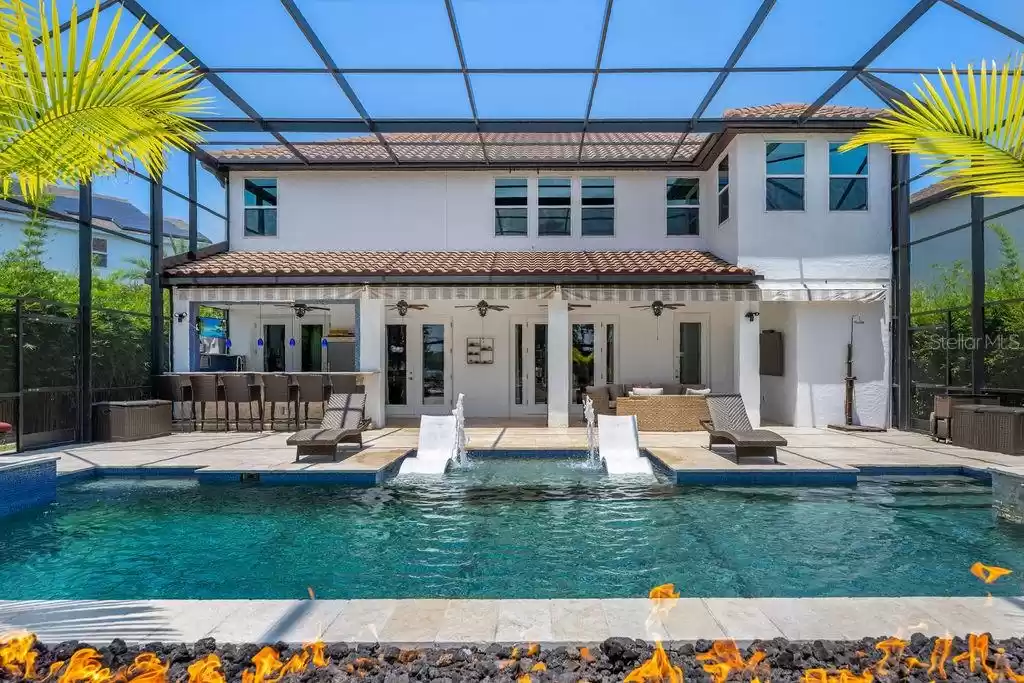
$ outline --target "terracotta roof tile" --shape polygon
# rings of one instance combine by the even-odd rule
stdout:
[[[243,251],[225,252],[169,268],[165,274],[171,277],[264,276],[297,276],[308,275],[350,277],[399,275],[403,276],[574,275],[754,275],[752,270],[735,266],[707,252],[691,250],[660,251],[422,251],[400,252],[376,251]]]
[[[725,118],[770,119],[786,119],[799,118],[809,105],[805,103],[778,103],[735,108],[726,110],[724,114]],[[878,116],[885,110],[868,107],[825,104],[810,117],[816,119],[854,119],[873,118]]]
[[[928,205],[954,195],[956,193],[951,188],[947,180],[940,180],[911,194],[910,198],[911,208],[912,211],[924,207],[921,205]]]

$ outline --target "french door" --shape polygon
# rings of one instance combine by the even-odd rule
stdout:
[[[452,408],[452,328],[450,319],[439,318],[412,322],[386,324],[386,402],[389,415],[448,414]]]
[[[511,365],[511,415],[539,415],[547,412],[548,382],[548,329],[547,318],[543,316],[531,317],[512,317],[510,350],[512,354]]]
[[[582,400],[588,386],[599,386],[617,382],[618,350],[617,336],[618,332],[618,316],[575,316],[571,318],[570,341],[571,403],[575,406],[582,406]]]
[[[710,386],[709,367],[710,354],[709,341],[709,322],[710,318],[708,314],[676,313],[674,319],[674,333],[673,362],[676,381],[683,384]]]

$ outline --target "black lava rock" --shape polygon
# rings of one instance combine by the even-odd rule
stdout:
[[[601,645],[601,649],[610,662],[631,662],[636,660],[640,657],[635,641],[629,638],[621,637],[613,637],[605,640]]]

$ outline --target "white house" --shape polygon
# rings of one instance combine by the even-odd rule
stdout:
[[[502,418],[546,414],[549,426],[566,426],[586,385],[639,381],[700,383],[717,392],[740,392],[753,422],[818,425],[843,422],[846,347],[854,333],[855,420],[880,427],[889,423],[889,295],[891,269],[890,152],[881,146],[840,154],[837,148],[855,129],[845,117],[864,119],[871,111],[826,106],[803,128],[741,125],[748,110],[732,110],[719,144],[702,156],[686,155],[677,133],[587,133],[587,146],[552,133],[499,134],[488,142],[489,158],[472,157],[463,138],[478,142],[477,134],[392,134],[404,164],[395,168],[372,138],[346,138],[330,144],[299,144],[304,155],[333,162],[328,171],[281,163],[278,147],[216,152],[230,172],[228,250],[192,261],[174,259],[164,270],[178,316],[173,363],[177,371],[189,371],[195,336],[187,333],[199,303],[227,307],[232,353],[244,356],[248,370],[328,370],[319,342],[352,332],[358,369],[365,374],[370,417],[379,425],[393,417],[450,411],[454,396],[463,392],[467,416]],[[760,338],[765,331],[782,332],[783,374],[760,375]],[[681,150],[678,164],[643,158],[648,147]],[[805,105],[775,105],[779,118],[795,119]]]

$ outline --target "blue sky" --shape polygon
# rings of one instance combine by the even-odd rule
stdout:
[[[592,68],[596,56],[605,0],[453,0],[469,68]],[[351,68],[457,68],[459,63],[443,0],[295,0],[339,66]],[[603,58],[603,67],[721,67],[761,2],[751,0],[619,0],[614,5]],[[140,0],[150,13],[212,67],[320,68],[324,66],[277,0]],[[850,66],[915,4],[915,0],[779,0],[738,64],[742,67],[805,66]],[[988,59],[1002,61],[1024,47],[939,1],[926,15],[873,63],[875,67],[933,69]],[[584,115],[592,76],[585,74],[473,74],[471,78],[481,118],[578,118]],[[600,77],[591,114],[596,118],[690,118],[715,77],[712,73],[611,74]],[[471,112],[460,74],[353,74],[347,78],[371,116],[378,118],[467,118]],[[264,117],[357,117],[355,110],[328,74],[225,74],[222,78]],[[733,73],[709,106],[705,116],[718,117],[729,107],[769,103],[814,101],[841,73]],[[1024,34],[1024,0],[962,0],[967,5]],[[833,103],[878,106],[880,102],[856,80],[834,98]],[[136,198],[144,184],[118,179],[100,182],[98,190]],[[212,116],[239,117],[243,113],[209,87],[205,93],[215,99]],[[166,183],[187,189],[185,160],[172,157]],[[266,134],[210,134],[210,141],[275,141]],[[886,80],[909,89],[920,78],[912,74],[885,74]],[[313,133],[293,136],[296,141],[339,136]],[[57,0],[61,11],[68,17],[73,0]],[[132,18],[127,14],[119,33],[126,36]],[[115,10],[105,10],[101,23],[108,26]],[[212,198],[217,190],[211,185],[203,192]]]

